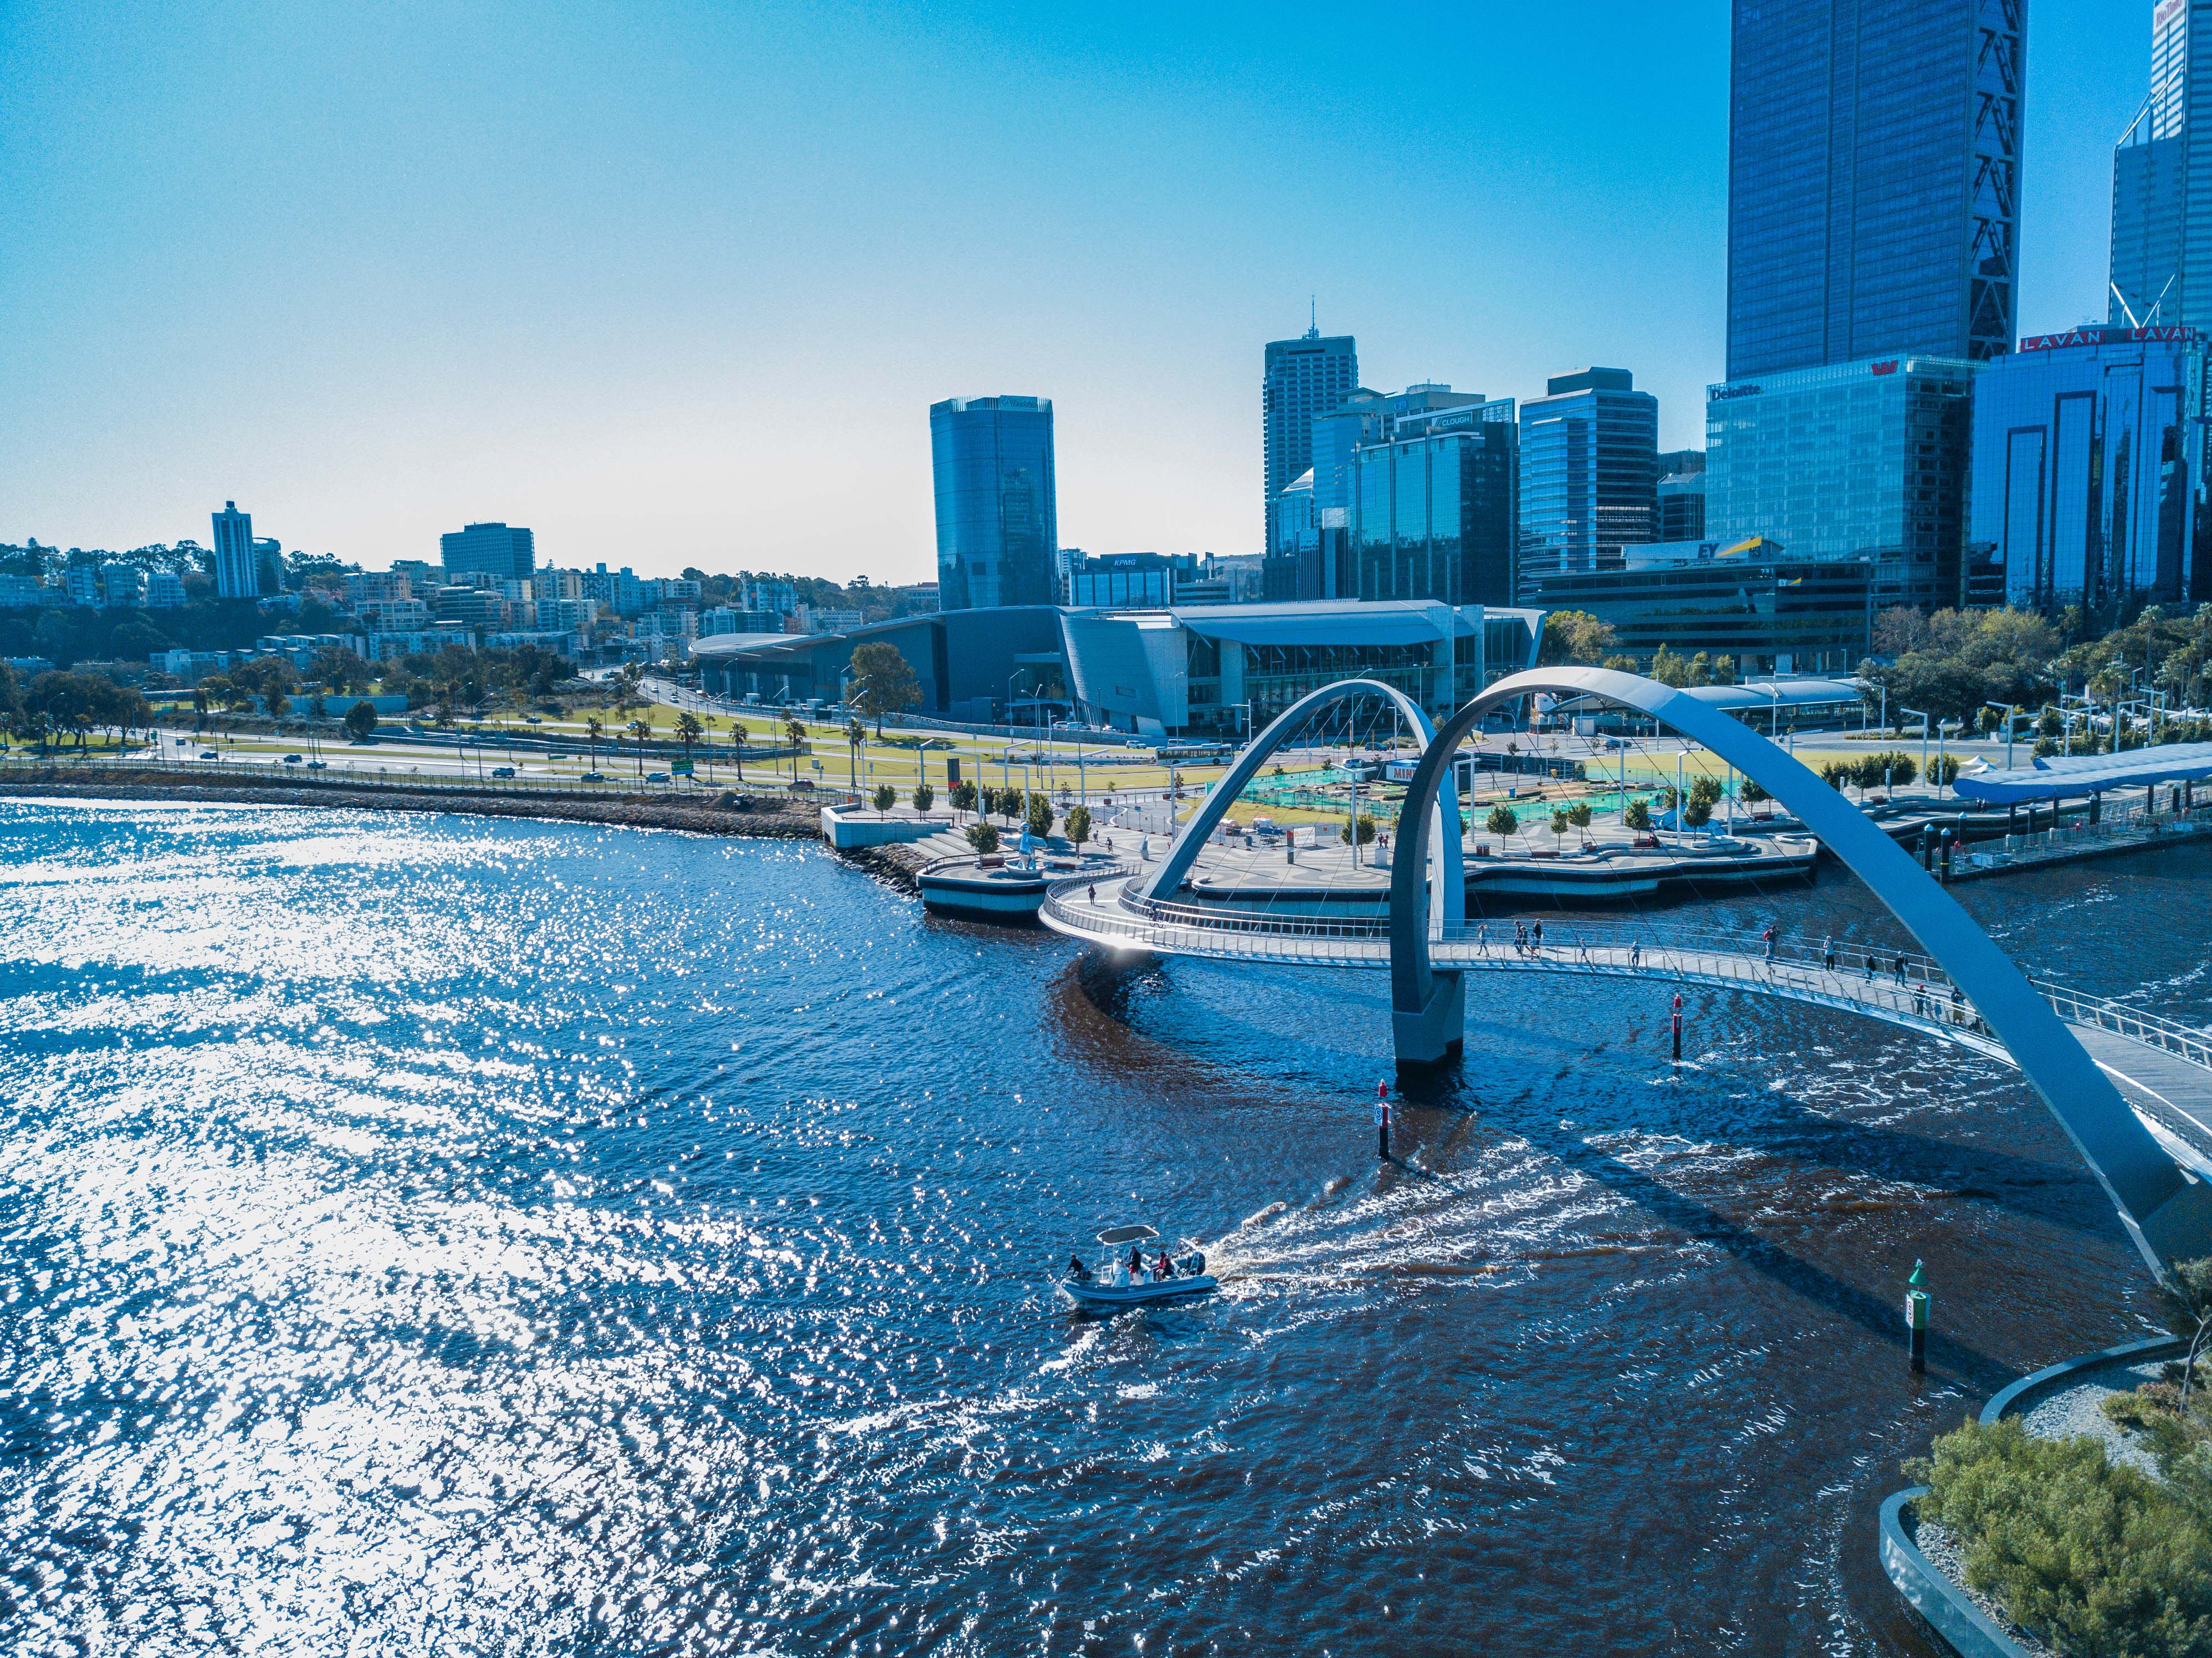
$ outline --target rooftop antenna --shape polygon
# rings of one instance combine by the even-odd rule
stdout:
[[[1317,319],[1317,295],[1310,295],[1310,327],[1305,337],[1309,339],[1318,338]]]

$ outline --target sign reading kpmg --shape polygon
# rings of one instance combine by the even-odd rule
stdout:
[[[2122,325],[2087,325],[2059,333],[2021,337],[2018,349],[2021,353],[2077,347],[2138,343],[2185,343],[2196,342],[2199,331],[2193,327],[2179,325],[2157,325],[2132,328]]]

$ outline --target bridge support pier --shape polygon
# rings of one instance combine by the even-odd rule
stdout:
[[[1401,1072],[1433,1067],[1461,1054],[1463,1050],[1465,1008],[1463,975],[1457,971],[1435,971],[1431,975],[1431,994],[1425,1005],[1416,1013],[1393,1010],[1393,1034],[1396,1064]]]

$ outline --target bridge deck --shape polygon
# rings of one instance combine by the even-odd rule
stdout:
[[[1876,1017],[2013,1064],[2012,1058],[1930,958],[1911,952],[1881,952],[1872,963],[1862,944],[1837,952],[1833,968],[1823,946],[1776,941],[1771,958],[1763,943],[1723,933],[1638,927],[1615,923],[1556,925],[1539,949],[1519,945],[1510,926],[1446,928],[1430,945],[1435,968],[1468,972],[1557,973],[1711,985],[1814,1003]],[[1389,965],[1389,938],[1375,922],[1211,914],[1191,904],[1125,908],[1120,879],[1107,883],[1068,883],[1050,893],[1040,918],[1054,930],[1109,948],[1272,964],[1385,969]],[[2176,1161],[2201,1178],[2212,1179],[2212,1034],[2051,987],[2040,987],[2093,1060],[2119,1084],[2130,1105]]]

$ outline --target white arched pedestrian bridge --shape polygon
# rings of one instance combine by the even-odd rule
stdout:
[[[1317,692],[1269,725],[1184,827],[1159,868],[1100,883],[1068,882],[1049,893],[1040,918],[1053,929],[1117,950],[1299,965],[1386,969],[1391,973],[1394,1039],[1401,1067],[1437,1064],[1463,1044],[1464,976],[1470,972],[1579,974],[1722,986],[1870,1015],[2014,1064],[2075,1142],[2154,1271],[2212,1249],[2212,1037],[2116,1004],[2029,981],[1940,885],[1861,812],[1779,747],[1701,701],[1641,677],[1605,670],[1556,667],[1510,676],[1455,713],[1429,740],[1401,807],[1386,917],[1349,920],[1255,914],[1178,901],[1182,878],[1242,784],[1327,698]],[[1506,928],[1466,926],[1451,850],[1437,846],[1453,753],[1490,710],[1538,690],[1603,698],[1657,718],[1758,781],[1862,879],[1920,944],[1921,950],[1827,959],[1819,944],[1747,945],[1740,937],[1684,929],[1586,926],[1547,938],[1540,952],[1517,948]]]

